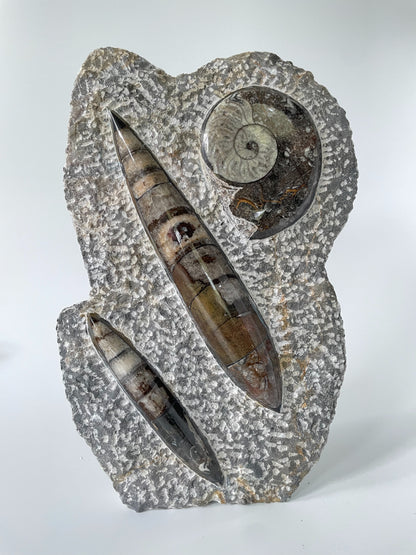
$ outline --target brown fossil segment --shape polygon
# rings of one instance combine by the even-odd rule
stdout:
[[[146,359],[139,353],[128,339],[97,314],[90,313],[87,318],[88,330],[92,341],[99,355],[112,372],[120,386],[135,406],[159,436],[178,458],[196,473],[202,477],[218,485],[222,485],[224,480],[223,475],[216,457],[212,449],[187,412],[173,393],[166,385],[158,373]]]
[[[208,166],[223,181],[239,188],[231,201],[230,208],[234,215],[254,223],[258,227],[251,239],[264,239],[291,225],[305,213],[313,201],[319,180],[321,168],[321,148],[318,133],[311,117],[304,107],[282,92],[264,87],[248,87],[234,92],[218,102],[210,111],[205,121],[202,134],[202,154]]]
[[[281,404],[282,388],[279,360],[267,327],[247,290],[213,236],[189,203],[149,150],[126,123],[113,112],[111,119],[115,146],[131,194],[138,213],[150,240],[182,297],[200,333],[209,348],[231,379],[251,397],[266,407],[279,412]],[[268,350],[263,348],[267,342]]]

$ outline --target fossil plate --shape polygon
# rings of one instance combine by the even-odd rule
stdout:
[[[191,74],[171,77],[136,54],[108,47],[91,53],[77,78],[73,92],[65,177],[65,191],[91,284],[90,299],[63,311],[58,319],[58,336],[66,394],[72,406],[74,422],[111,479],[123,502],[135,510],[202,505],[212,502],[239,503],[288,500],[319,455],[326,441],[345,369],[344,335],[337,298],[326,276],[325,263],[333,242],[345,223],[356,192],[357,170],[350,130],[344,112],[326,89],[315,82],[312,75],[269,53],[249,53],[214,61]],[[110,112],[118,113],[138,134],[209,231],[253,300],[279,357],[283,392],[280,412],[271,410],[243,392],[227,375],[205,343],[170,276],[166,272],[136,212],[121,168],[111,126]],[[182,461],[130,401],[112,373],[97,354],[87,330],[86,314],[98,314],[132,342],[139,353],[158,369],[163,382],[185,409],[218,461],[224,480],[210,481]],[[234,99],[231,118],[228,104]],[[240,158],[230,151],[231,142]],[[236,134],[230,143],[228,132]]]

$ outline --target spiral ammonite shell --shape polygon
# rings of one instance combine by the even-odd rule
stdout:
[[[202,133],[202,155],[209,168],[224,182],[239,188],[229,206],[233,214],[256,224],[258,229],[250,238],[255,239],[266,238],[291,225],[304,214],[311,205],[316,192],[321,170],[321,147],[318,132],[308,111],[292,98],[282,92],[264,87],[247,87],[234,92],[218,102],[210,111],[204,123]]]

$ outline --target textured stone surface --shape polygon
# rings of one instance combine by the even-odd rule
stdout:
[[[287,500],[320,454],[327,438],[345,368],[344,336],[338,303],[324,268],[326,258],[351,209],[356,190],[357,171],[348,123],[342,110],[324,87],[315,83],[311,74],[271,54],[251,53],[214,61],[192,74],[172,78],[133,53],[109,48],[93,51],[84,65],[74,87],[65,176],[65,192],[92,287],[89,300],[62,311],[57,325],[65,387],[78,430],[91,447],[125,504],[137,510],[198,505],[213,501],[235,503]],[[225,375],[201,339],[143,230],[130,197],[113,144],[108,112],[110,108],[128,119],[202,217],[247,286],[265,320],[281,356],[284,390],[281,414],[270,411],[244,395]],[[234,190],[229,192],[210,171],[201,157],[200,133],[205,118],[212,106],[231,91],[252,85],[272,87],[289,95],[309,111],[318,130],[322,148],[322,171],[315,199],[310,209],[294,225],[265,240],[249,241],[255,227],[231,214],[229,207]],[[158,369],[205,434],[217,456],[227,480],[221,490],[192,472],[171,453],[130,403],[96,353],[86,332],[85,312],[98,312],[124,333]]]

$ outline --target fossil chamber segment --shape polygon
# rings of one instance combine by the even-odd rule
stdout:
[[[258,228],[251,239],[264,239],[295,223],[307,210],[313,202],[319,180],[321,168],[321,146],[319,136],[311,115],[295,100],[282,92],[266,87],[248,87],[233,92],[218,102],[207,115],[202,131],[202,155],[208,167],[222,181],[238,188],[230,204],[230,210],[236,216],[255,224]]]

